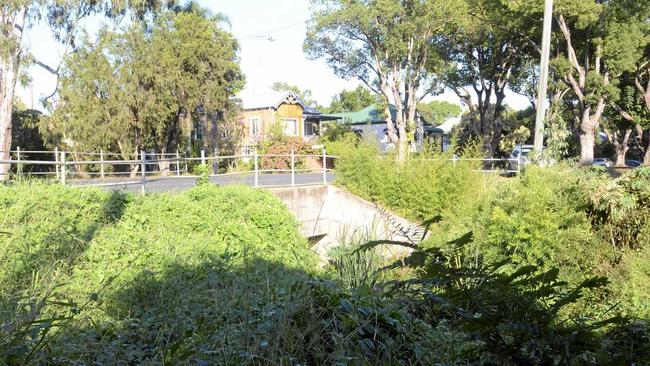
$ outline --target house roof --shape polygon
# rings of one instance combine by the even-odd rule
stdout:
[[[460,124],[462,118],[458,117],[451,117],[437,127],[442,130],[445,132],[443,133],[449,134],[453,128],[459,124]]]
[[[277,91],[265,88],[261,90],[255,89],[244,89],[235,96],[241,101],[243,109],[257,109],[276,108],[284,102],[299,103],[305,110],[307,107],[300,99],[298,96],[291,92],[281,91]]]
[[[375,104],[372,104],[359,111],[354,112],[336,113],[330,114],[339,118],[343,122],[347,122],[351,124],[365,124],[384,123],[387,121],[383,115],[383,111],[380,111]],[[390,107],[391,119],[394,120],[396,119],[396,111],[395,107],[391,105]]]

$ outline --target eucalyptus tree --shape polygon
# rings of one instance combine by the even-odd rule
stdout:
[[[499,142],[507,125],[504,119],[506,91],[514,83],[523,79],[523,75],[529,71],[531,62],[539,55],[538,36],[541,32],[541,22],[537,22],[542,10],[541,4],[508,0],[467,0],[469,11],[469,20],[463,28],[448,39],[447,55],[453,66],[448,69],[445,79],[446,86],[452,89],[470,110],[471,121],[466,124],[470,134],[483,140],[485,153],[491,157],[499,146]]]
[[[555,11],[558,25],[561,33],[561,41],[562,54],[554,60],[554,66],[561,79],[570,89],[571,93],[566,96],[576,110],[575,122],[579,129],[581,164],[592,164],[594,157],[595,133],[601,125],[601,121],[609,104],[619,98],[620,91],[617,87],[618,79],[623,73],[636,67],[637,61],[642,58],[647,48],[647,39],[648,6],[647,2],[635,2],[624,0],[601,1],[597,0],[562,0],[557,2]]]
[[[442,35],[455,31],[467,12],[465,1],[453,0],[313,0],[314,8],[305,43],[305,50],[311,59],[324,58],[337,75],[345,79],[356,78],[381,97],[386,120],[388,139],[397,146],[398,160],[403,162],[408,152],[408,144],[413,138],[416,127],[416,109],[419,102],[426,96],[439,90],[438,73],[442,66],[439,44]],[[395,120],[391,121],[390,104],[395,108]]]
[[[31,57],[23,42],[24,36],[28,29],[39,22],[44,22],[50,27],[57,41],[62,43],[66,53],[75,48],[75,39],[79,32],[82,20],[92,15],[102,14],[113,19],[120,19],[127,15],[135,19],[144,17],[148,14],[156,11],[169,4],[160,0],[3,0],[0,6],[0,160],[8,160],[11,143],[11,115],[13,107],[15,89],[22,65],[26,61],[40,66],[51,73],[58,74],[60,67],[48,65]],[[0,164],[0,177],[6,178],[5,174],[9,166],[5,164]]]
[[[623,121],[628,127],[633,126],[636,131],[636,136],[635,143],[640,149],[645,151],[644,158],[644,165],[650,165],[650,23],[647,23],[645,32],[646,38],[646,49],[641,58],[637,60],[633,69],[625,72],[619,79],[618,88],[620,91],[618,98],[611,102],[613,108]],[[644,145],[644,134],[647,129],[648,132],[647,141]]]

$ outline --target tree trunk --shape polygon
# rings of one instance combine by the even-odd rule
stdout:
[[[14,102],[15,88],[19,70],[23,31],[26,17],[26,8],[22,7],[13,13],[13,19],[7,16],[0,25],[7,30],[9,40],[15,42],[13,50],[10,43],[9,47],[10,51],[7,56],[0,55],[0,160],[10,160],[10,155],[12,135],[12,114]],[[10,164],[0,164],[0,180],[5,180],[9,178]]]
[[[593,164],[594,158],[595,136],[595,132],[592,128],[592,130],[588,131],[581,130],[579,138],[580,138],[581,154],[581,165],[589,165]]]
[[[12,115],[15,83],[17,71],[15,67],[16,63],[12,61],[0,63],[0,160],[10,160],[10,154],[12,139]],[[9,178],[10,164],[0,164],[0,180],[5,180]]]
[[[400,137],[398,147],[398,163],[403,164],[406,160],[408,153],[408,142],[407,138],[404,138]]]
[[[616,146],[616,167],[626,167],[626,155],[629,149],[629,139],[633,130],[631,129],[626,129],[625,134],[621,143]]]
[[[615,166],[618,167],[626,167],[626,155],[628,148],[623,148],[625,149],[616,149],[616,157]]]

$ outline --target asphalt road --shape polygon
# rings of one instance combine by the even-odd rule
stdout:
[[[145,185],[145,192],[150,193],[181,191],[189,189],[196,185],[196,177],[171,176],[169,177],[147,177]],[[132,192],[141,192],[142,185],[139,178],[125,178],[121,179],[108,179],[103,181],[98,179],[78,180],[70,180],[67,184],[79,186],[102,186],[105,190]],[[232,185],[236,184],[254,186],[255,184],[255,179],[253,174],[237,174],[239,175],[219,176],[210,177],[210,182],[220,185]],[[277,174],[260,174],[258,180],[258,187],[262,188],[266,187],[291,186],[291,174]],[[294,179],[295,185],[312,185],[323,184],[323,173],[296,173]],[[333,182],[335,177],[334,173],[327,173],[327,183]]]

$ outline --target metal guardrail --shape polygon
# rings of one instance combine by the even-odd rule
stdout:
[[[261,185],[260,180],[260,175],[278,173],[290,174],[290,184],[284,184],[279,186],[297,186],[302,184],[296,183],[296,174],[310,172],[322,173],[322,184],[327,184],[327,173],[333,171],[332,167],[328,167],[328,163],[337,157],[326,154],[324,148],[322,154],[284,154],[258,154],[256,148],[253,154],[239,155],[221,155],[207,156],[202,149],[200,157],[183,157],[179,153],[171,154],[160,154],[143,151],[139,152],[139,159],[125,160],[106,160],[107,156],[122,156],[114,153],[83,153],[59,151],[23,151],[19,150],[11,151],[10,160],[0,160],[0,164],[8,164],[16,169],[9,173],[21,179],[26,176],[43,176],[57,180],[64,185],[69,184],[71,179],[76,176],[84,176],[84,186],[117,186],[139,184],[143,194],[146,190],[147,179],[155,177],[174,178],[197,178],[201,175],[189,174],[189,167],[192,163],[212,166],[213,171],[210,177],[220,177],[242,175],[253,175],[255,187],[270,187],[274,185]],[[220,172],[220,164],[234,161],[245,161],[252,162],[252,169]],[[284,158],[289,166],[285,169],[261,169],[262,159],[276,159]],[[310,158],[322,166],[318,169],[299,168],[299,160]],[[27,154],[45,154],[54,160],[36,160],[24,159]],[[68,160],[67,156],[81,156],[90,157],[90,160]],[[109,181],[126,174],[130,176],[131,180]],[[127,166],[127,171],[115,172],[113,168]],[[83,171],[83,167],[94,166],[97,171]],[[160,169],[161,165],[165,165],[166,169]],[[33,168],[26,172],[25,167]],[[98,161],[92,158],[98,156]]]
[[[202,149],[200,157],[185,157],[177,153],[156,153],[141,151],[138,159],[125,160],[111,159],[111,157],[123,157],[119,153],[99,153],[55,151],[27,151],[18,149],[10,152],[11,160],[0,160],[0,164],[8,164],[16,169],[9,173],[20,178],[27,176],[48,177],[57,180],[62,184],[76,183],[80,180],[71,181],[75,178],[82,178],[84,186],[118,186],[139,184],[141,193],[146,192],[147,178],[197,178],[201,175],[190,174],[190,166],[194,164],[211,165],[213,171],[210,177],[221,177],[247,175],[252,175],[254,187],[289,186],[302,185],[296,182],[296,174],[309,173],[322,173],[322,184],[327,184],[327,173],[333,171],[333,161],[338,157],[326,154],[324,148],[321,154],[295,154],[292,150],[291,154],[258,154],[255,148],[252,154],[232,155],[219,155],[207,156]],[[464,162],[481,162],[481,167],[476,171],[500,174],[519,174],[522,166],[522,159],[506,159],[486,158],[464,159],[455,157],[451,159],[424,159],[432,161],[437,160],[451,161],[454,165]],[[290,175],[290,183],[279,185],[261,185],[260,175],[275,173]],[[262,159],[285,158],[286,169],[261,169]],[[302,159],[309,159],[321,165],[319,169],[300,168],[298,162]],[[232,169],[232,162],[246,162],[253,165],[249,169],[233,171],[227,168],[229,163]],[[88,157],[90,160],[69,160],[68,157]],[[32,160],[33,156],[43,157],[38,160]],[[131,180],[123,180],[126,174]],[[93,166],[93,170],[84,168]],[[53,160],[42,160],[49,158]]]

